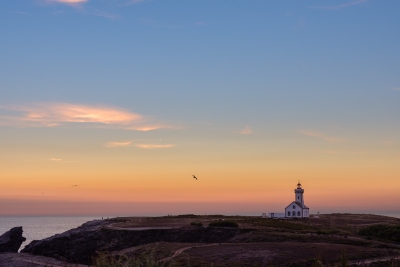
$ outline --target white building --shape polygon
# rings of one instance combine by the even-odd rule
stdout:
[[[288,218],[294,218],[309,217],[309,209],[304,203],[304,198],[303,193],[304,195],[304,189],[302,189],[300,182],[298,182],[297,187],[294,191],[295,193],[295,201],[294,201],[285,208],[285,217]]]
[[[268,217],[271,218],[296,218],[309,217],[309,209],[304,203],[304,189],[301,188],[301,186],[300,182],[299,182],[296,189],[294,190],[295,194],[295,201],[294,201],[285,208],[285,212],[283,213],[278,213],[276,212],[272,213],[268,213]],[[262,217],[266,217],[264,213]]]

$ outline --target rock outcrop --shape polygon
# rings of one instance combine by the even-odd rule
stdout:
[[[92,258],[99,251],[108,251],[106,252],[119,251],[131,247],[164,241],[165,242],[202,243],[216,243],[225,242],[240,234],[252,231],[251,229],[200,227],[189,227],[166,229],[152,229],[136,231],[111,229],[103,226],[107,224],[105,221],[93,221],[61,234],[38,241],[33,241],[24,248],[21,252],[45,256],[67,261],[71,263],[92,264]]]
[[[0,236],[0,252],[18,252],[19,249],[21,245],[26,239],[26,238],[22,236],[23,231],[21,227],[14,227]]]

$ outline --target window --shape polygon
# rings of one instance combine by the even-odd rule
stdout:
[[[297,206],[293,205],[293,209],[297,208],[295,207]]]
[[[298,210],[297,215],[300,216],[300,211],[299,212]]]
[[[289,210],[288,212],[288,216],[292,215],[291,214]]]
[[[297,199],[299,199],[299,196],[297,196]]]

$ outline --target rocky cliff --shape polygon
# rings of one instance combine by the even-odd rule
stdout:
[[[21,227],[14,227],[0,236],[0,252],[18,252],[19,249],[21,245],[26,239],[26,238],[22,236],[23,231]]]
[[[91,264],[93,255],[94,257],[97,251],[105,251],[109,252],[122,250],[130,247],[164,241],[165,242],[214,243],[225,242],[239,234],[251,231],[247,229],[230,228],[196,227],[186,227],[167,229],[152,229],[136,231],[134,230],[120,230],[104,227],[110,223],[106,221],[93,221],[61,234],[38,241],[33,241],[20,252],[51,257],[72,263]]]

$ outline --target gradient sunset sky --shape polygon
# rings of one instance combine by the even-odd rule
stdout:
[[[305,190],[305,203],[312,213],[322,212],[399,213],[400,169],[400,0],[276,1],[254,0],[13,0],[0,3],[0,215],[92,215],[158,215],[192,213],[199,214],[244,214],[259,215],[264,212],[281,212],[294,198],[294,189],[299,179]]]

